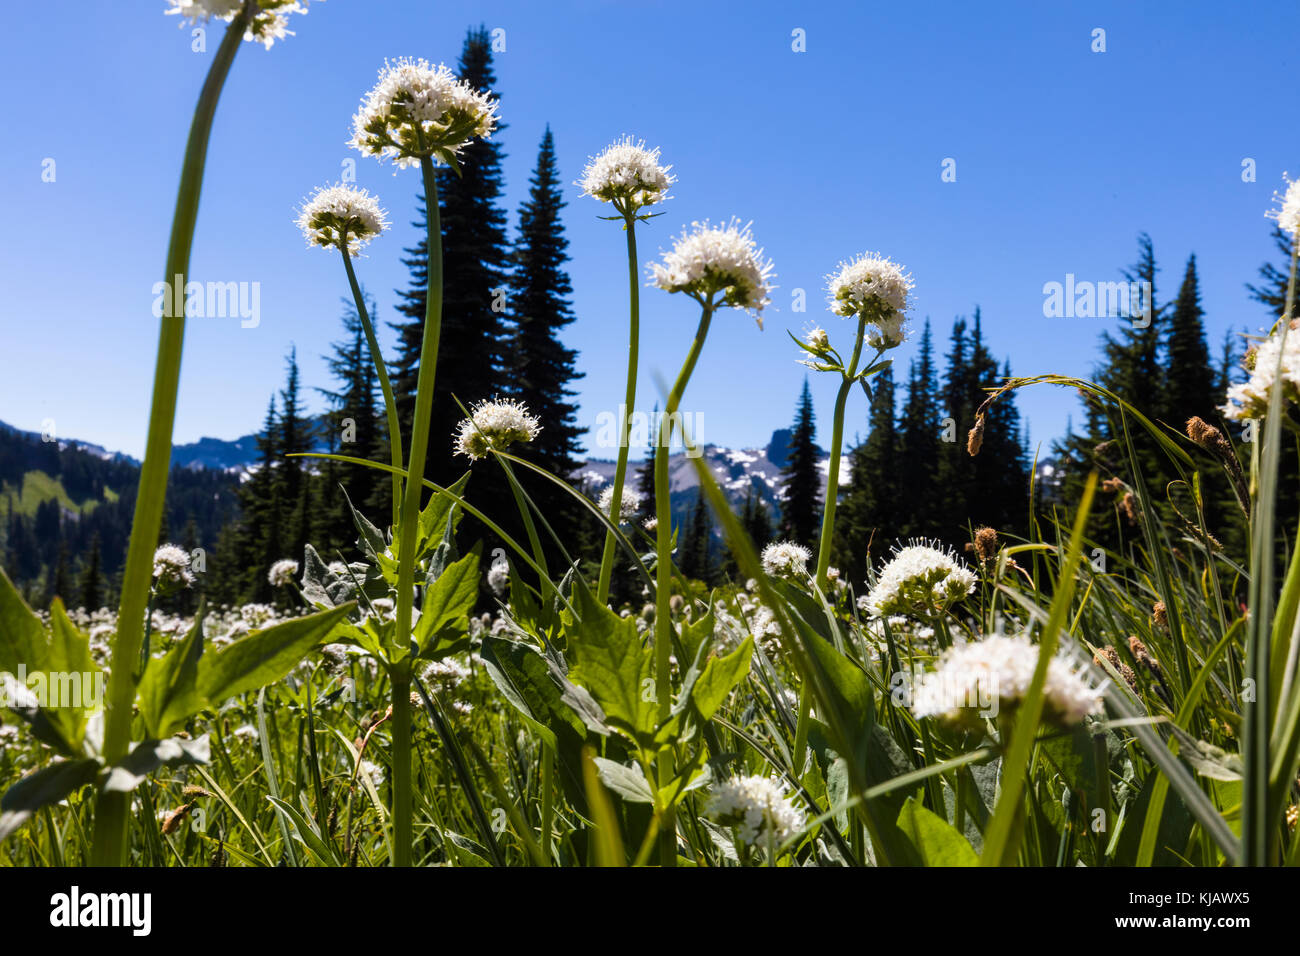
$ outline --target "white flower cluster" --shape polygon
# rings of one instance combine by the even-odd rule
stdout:
[[[165,544],[156,549],[153,561],[153,578],[160,586],[177,585],[188,587],[194,583],[194,577],[191,568],[191,555],[177,545]]]
[[[755,776],[736,776],[714,787],[705,812],[722,825],[737,827],[740,840],[751,846],[778,846],[801,831],[805,825],[805,815],[789,801],[781,784],[767,777]]]
[[[1266,215],[1276,221],[1281,229],[1291,235],[1294,240],[1300,238],[1300,180],[1292,180],[1286,177],[1287,187],[1283,195],[1274,194],[1274,201],[1280,205],[1278,209],[1269,211]]]
[[[670,292],[685,292],[701,300],[708,299],[718,293],[723,293],[721,304],[751,311],[758,316],[761,328],[761,311],[769,302],[773,264],[763,258],[761,249],[757,247],[748,224],[742,227],[736,219],[722,227],[710,226],[707,221],[692,223],[693,231],[684,231],[671,251],[663,254],[663,262],[649,264],[653,285]]]
[[[598,501],[598,507],[602,513],[621,524],[628,523],[634,520],[640,511],[643,504],[643,497],[638,491],[625,485],[622,492],[618,507],[616,517],[613,511],[613,497],[614,489],[612,483],[602,491]]]
[[[504,560],[494,560],[489,567],[486,577],[487,582],[493,593],[499,597],[504,595],[509,585],[510,568],[508,563]]]
[[[486,457],[491,449],[503,450],[515,442],[528,442],[533,440],[541,430],[539,420],[528,412],[524,404],[511,399],[480,402],[472,408],[470,417],[461,421],[455,441],[455,452],[476,460]]]
[[[777,653],[780,628],[773,611],[747,594],[739,594],[737,599],[741,601],[739,618],[720,605],[715,605],[713,609],[715,622],[714,633],[720,653],[729,653],[741,645],[745,638],[751,635],[762,644],[769,655]]]
[[[590,158],[577,185],[581,187],[583,194],[614,205],[626,215],[635,215],[638,209],[668,200],[667,190],[677,179],[670,172],[672,167],[660,164],[658,148],[647,149],[643,141],[634,142],[630,136],[624,136],[594,157]]]
[[[307,14],[308,0],[259,0],[258,8],[245,32],[243,39],[262,43],[268,50],[278,40],[294,33],[288,30],[288,15],[293,13]],[[243,4],[243,0],[168,0],[169,9],[164,12],[168,15],[180,15],[184,21],[182,25],[199,25],[215,18],[229,23],[234,20]]]
[[[1273,386],[1281,379],[1284,401],[1300,401],[1300,331],[1282,326],[1249,353],[1252,363],[1248,381],[1230,386],[1226,393],[1227,401],[1221,408],[1227,418],[1240,421],[1265,417],[1267,411]]]
[[[769,543],[762,552],[761,559],[764,572],[771,576],[792,577],[806,575],[808,562],[811,556],[807,548],[789,541]]]
[[[455,658],[449,657],[432,662],[424,671],[423,678],[426,683],[437,684],[453,688],[471,677],[472,672],[468,666]]]
[[[281,559],[272,564],[268,572],[268,581],[274,587],[283,587],[292,584],[299,569],[299,563],[292,559]]]
[[[353,119],[354,132],[350,144],[364,154],[392,159],[398,167],[417,166],[423,156],[446,161],[460,151],[471,138],[488,138],[496,126],[496,100],[461,80],[445,65],[432,66],[427,60],[404,57],[392,63],[386,61],[375,87],[367,93]]]
[[[982,717],[996,716],[1004,708],[1012,708],[1021,702],[1028,692],[1039,658],[1040,649],[1026,638],[995,634],[980,641],[955,646],[944,653],[933,672],[925,675],[912,691],[912,710],[919,717],[936,717],[953,723],[970,723]],[[1060,654],[1049,662],[1044,688],[1044,720],[1057,726],[1069,727],[1102,710],[1102,695]]]
[[[874,587],[858,603],[860,609],[876,617],[883,617],[895,614],[913,614],[926,615],[943,610],[972,593],[976,584],[976,577],[955,555],[932,546],[921,544],[911,544],[898,551],[882,570]]]
[[[877,253],[865,253],[855,259],[841,264],[838,272],[828,277],[829,304],[832,312],[841,316],[865,315],[876,330],[868,338],[869,344],[878,349],[892,348],[901,344],[905,337],[903,326],[905,314],[910,307],[910,297],[913,281],[900,265]]]
[[[348,255],[357,255],[361,245],[379,236],[389,225],[385,212],[380,206],[377,198],[364,189],[338,184],[328,187],[320,187],[303,203],[296,224],[304,234],[309,246],[338,247],[342,238],[346,235]]]

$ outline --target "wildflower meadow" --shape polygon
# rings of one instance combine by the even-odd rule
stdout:
[[[329,129],[357,173],[322,177],[305,161],[293,211],[249,207],[248,229],[273,233],[344,303],[349,325],[335,362],[359,387],[327,417],[327,443],[296,438],[296,391],[273,403],[258,462],[233,482],[193,492],[172,465],[182,372],[205,360],[186,339],[202,297],[189,294],[192,249],[234,239],[205,235],[204,194],[213,180],[258,174],[253,138],[242,171],[213,162],[221,137],[250,137],[234,100],[250,91],[232,80],[253,55],[263,70],[357,1],[165,0],[160,27],[208,32],[207,72],[189,122],[165,257],[155,351],[114,374],[153,381],[140,461],[99,505],[124,492],[130,532],[55,561],[27,566],[20,483],[10,496],[0,600],[0,867],[339,868],[833,867],[1238,868],[1300,865],[1300,485],[1300,327],[1294,319],[1300,183],[1279,179],[1269,212],[1290,264],[1274,268],[1269,324],[1244,336],[1219,375],[1198,331],[1179,338],[1185,301],[1130,301],[1116,356],[1170,355],[1125,379],[1060,373],[1046,356],[1032,375],[1012,375],[991,358],[963,413],[915,426],[954,433],[925,447],[893,435],[894,379],[907,355],[917,391],[918,298],[945,277],[908,267],[889,232],[870,229],[826,263],[808,307],[818,323],[792,328],[762,219],[678,197],[693,176],[670,137],[641,139],[635,109],[605,117],[608,145],[559,180],[548,127],[506,279],[474,279],[486,303],[501,284],[517,358],[490,393],[466,387],[485,325],[461,322],[463,289],[480,259],[475,208],[452,198],[480,184],[502,130],[528,119],[481,79],[490,35],[473,33],[460,64],[422,58],[429,44],[394,30],[389,57]],[[835,401],[820,409],[827,451],[798,479],[798,420],[774,516],[753,496],[742,498],[700,434],[714,361],[731,362],[737,396],[747,387],[746,356],[717,341],[744,325],[752,351],[780,353]],[[526,241],[551,229],[564,217],[598,220],[619,311],[602,316],[615,442],[598,483],[569,461],[579,433],[567,384],[584,371],[584,348],[543,322],[571,296],[564,247]],[[1078,395],[1088,420],[1047,453],[1025,448],[1014,404],[1046,391]],[[398,347],[366,284],[384,261],[415,259]],[[914,520],[908,473],[968,495],[937,531]],[[713,98],[719,151],[798,148],[775,129],[758,134]],[[419,234],[400,241],[387,196],[419,194]],[[1123,385],[1174,380],[1186,370],[1206,380],[1193,399]],[[650,420],[645,460],[631,453],[638,414]],[[975,319],[972,356],[999,332]],[[228,527],[215,546],[186,519]],[[647,344],[671,349],[672,366],[645,362]],[[163,136],[182,137],[182,117],[162,115]],[[1136,281],[1155,275],[1147,244]],[[320,49],[322,70],[349,51]]]

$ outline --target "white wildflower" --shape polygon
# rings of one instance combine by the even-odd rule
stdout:
[[[377,198],[364,189],[340,184],[319,188],[302,204],[296,224],[304,234],[309,246],[338,247],[342,238],[346,235],[348,255],[356,256],[362,245],[379,236],[389,225],[385,212],[380,206]]]
[[[1300,180],[1292,180],[1283,174],[1288,186],[1284,194],[1274,194],[1274,200],[1278,205],[1279,209],[1267,211],[1266,215],[1277,222],[1280,228],[1292,236],[1293,240],[1300,239]]]
[[[392,159],[398,167],[417,166],[424,156],[449,163],[471,138],[488,138],[495,127],[497,103],[490,95],[479,91],[460,79],[445,65],[432,66],[427,60],[404,57],[392,63],[386,61],[375,87],[367,93],[353,119],[354,132],[350,145],[367,155]]]
[[[510,571],[508,563],[503,560],[494,560],[487,571],[487,583],[495,595],[503,596],[509,585],[509,577]]]
[[[760,776],[736,776],[714,787],[705,812],[722,825],[737,827],[740,840],[751,846],[778,846],[800,832],[805,827],[805,815],[790,803],[781,784],[769,778]]]
[[[763,551],[761,557],[763,569],[768,575],[787,577],[799,576],[807,574],[807,564],[811,556],[808,549],[792,542],[785,541],[768,544]]]
[[[838,272],[828,277],[829,304],[832,312],[841,316],[864,315],[875,329],[868,337],[868,343],[878,349],[892,348],[901,344],[905,337],[903,326],[908,309],[913,281],[900,265],[877,253],[865,253],[853,260],[841,263]]]
[[[630,522],[635,519],[643,504],[643,497],[637,490],[625,486],[622,490],[617,516],[613,511],[613,486],[609,485],[602,492],[599,498],[598,507],[603,514],[621,524]]]
[[[486,457],[491,449],[503,450],[515,442],[528,442],[534,440],[541,429],[538,419],[527,412],[526,405],[511,399],[480,402],[472,408],[470,417],[461,421],[455,440],[455,453],[465,455],[474,461]]]
[[[282,559],[275,562],[268,571],[268,581],[274,587],[283,587],[291,584],[299,569],[298,561],[291,559]]]
[[[1269,406],[1271,393],[1280,376],[1283,390],[1283,401],[1300,402],[1300,330],[1283,327],[1271,335],[1248,353],[1250,360],[1250,375],[1247,381],[1230,386],[1226,393],[1227,401],[1221,408],[1227,418],[1240,421],[1265,417]]]
[[[164,544],[156,549],[153,561],[153,578],[161,585],[179,584],[185,587],[191,586],[195,580],[191,568],[191,558],[189,553],[176,545]]]
[[[433,683],[454,687],[470,677],[472,673],[468,666],[456,659],[448,657],[433,662],[424,670],[423,678],[426,683]]]
[[[623,215],[635,215],[638,209],[668,200],[667,190],[677,179],[670,172],[672,167],[660,165],[658,148],[647,149],[643,141],[634,142],[630,136],[624,136],[590,159],[580,180],[575,184],[581,187],[583,194],[614,205]]]
[[[859,600],[859,608],[875,616],[886,616],[894,614],[915,614],[925,616],[945,609],[973,592],[976,584],[976,576],[952,554],[929,545],[914,543],[897,551],[881,572],[875,585],[867,595]]]
[[[975,642],[955,646],[944,653],[933,672],[925,675],[912,691],[912,710],[919,717],[937,717],[949,722],[970,724],[999,714],[1002,708],[1014,708],[1028,694],[1041,649],[1026,638],[995,634]],[[1064,656],[1057,654],[1049,663],[1044,688],[1044,720],[1056,726],[1067,727],[1079,723],[1085,716],[1102,711],[1102,696]]]
[[[244,34],[243,40],[260,42],[269,50],[275,41],[294,34],[287,29],[288,15],[293,13],[306,14],[308,5],[307,0],[259,0],[257,8]],[[168,15],[181,15],[184,25],[196,26],[214,19],[232,23],[243,4],[243,0],[168,0],[169,9],[164,12]]]
[[[752,236],[749,225],[741,226],[735,219],[723,227],[710,226],[707,221],[692,223],[693,231],[683,233],[670,252],[663,254],[663,263],[650,263],[653,285],[670,292],[685,292],[703,302],[722,292],[721,304],[747,310],[756,314],[761,329],[761,312],[769,302],[773,264],[764,259]]]
[[[829,349],[829,341],[827,332],[823,329],[819,327],[815,327],[807,334],[806,341],[806,345],[810,348],[819,352]]]

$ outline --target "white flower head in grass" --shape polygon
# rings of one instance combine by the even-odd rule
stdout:
[[[643,503],[643,496],[633,488],[623,487],[617,515],[613,514],[613,498],[614,490],[612,484],[603,490],[599,498],[598,507],[603,514],[620,524],[631,523],[639,513]]]
[[[164,544],[156,549],[153,561],[153,578],[160,585],[177,585],[188,587],[194,583],[194,576],[191,567],[191,555],[183,549],[173,544]]]
[[[801,831],[805,825],[805,815],[789,801],[782,786],[770,778],[759,776],[735,776],[714,787],[705,812],[723,826],[736,826],[740,840],[751,846],[778,846]]]
[[[762,328],[761,312],[769,302],[773,266],[770,260],[765,260],[752,235],[749,224],[742,226],[734,219],[725,226],[712,226],[707,222],[693,222],[691,230],[683,232],[671,251],[664,253],[662,263],[650,263],[651,284],[668,292],[684,292],[703,303],[721,294],[720,304],[753,312]]]
[[[496,126],[497,100],[460,79],[445,65],[432,66],[427,60],[403,57],[395,62],[386,61],[375,87],[367,93],[353,119],[354,132],[349,144],[365,154],[390,159],[399,167],[418,166],[422,158],[427,157],[450,165],[459,151],[473,138],[488,138]]]
[[[659,148],[647,149],[643,141],[633,141],[630,136],[625,136],[588,161],[581,178],[575,185],[580,186],[584,195],[612,204],[624,215],[635,215],[639,209],[668,200],[667,190],[677,179],[670,172],[672,167],[660,164]]]
[[[811,555],[808,549],[792,542],[783,541],[769,544],[763,550],[761,560],[764,571],[771,576],[790,577],[807,575],[807,565]]]
[[[529,413],[523,403],[510,399],[479,402],[472,408],[470,417],[461,421],[455,440],[455,453],[468,456],[472,461],[485,458],[491,450],[504,450],[513,443],[533,441],[541,429],[538,419]]]
[[[499,597],[504,595],[509,585],[509,576],[510,572],[509,565],[505,560],[494,560],[490,566],[486,576],[487,582],[493,593]]]
[[[274,42],[294,33],[287,29],[289,13],[307,14],[308,0],[259,0],[257,8],[242,39],[261,43],[269,50]],[[169,9],[164,12],[169,15],[180,15],[183,19],[182,25],[198,26],[216,18],[229,23],[233,21],[243,5],[243,0],[168,0]]]
[[[1293,240],[1300,238],[1300,180],[1292,180],[1284,174],[1284,178],[1287,183],[1287,188],[1283,194],[1274,193],[1274,200],[1278,205],[1277,209],[1268,211],[1266,215],[1277,222],[1279,228],[1291,235]]]
[[[380,206],[377,198],[364,189],[340,184],[319,188],[302,204],[296,224],[302,231],[309,246],[337,247],[346,235],[348,254],[355,256],[363,244],[377,237],[389,227],[386,213]]]
[[[976,726],[984,719],[1015,709],[1028,693],[1041,650],[1026,637],[995,634],[978,641],[954,646],[943,654],[934,671],[923,676],[912,691],[912,711],[919,717],[935,717],[952,724]],[[1082,671],[1074,668],[1065,656],[1057,654],[1049,663],[1043,690],[1043,721],[1058,727],[1067,728],[1102,710],[1102,693],[1088,683]]]
[[[1227,402],[1221,408],[1226,418],[1241,421],[1266,417],[1273,387],[1280,381],[1283,389],[1283,401],[1300,402],[1300,330],[1282,327],[1249,352],[1250,375],[1247,381],[1230,386],[1226,394]]]
[[[904,341],[905,333],[903,326],[910,306],[910,295],[913,285],[912,277],[903,271],[903,267],[884,256],[869,252],[841,264],[837,272],[827,277],[830,309],[833,313],[845,317],[863,314],[876,330],[867,340],[872,347],[883,349],[896,347]]]
[[[883,617],[895,614],[909,614],[925,616],[942,611],[973,592],[977,577],[954,554],[928,544],[914,542],[898,550],[882,570],[875,585],[868,594],[859,600],[859,607],[874,616]]]
[[[292,584],[300,566],[297,561],[292,559],[281,559],[272,564],[268,572],[268,581],[274,587],[284,587]]]

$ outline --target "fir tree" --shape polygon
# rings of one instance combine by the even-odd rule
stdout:
[[[900,417],[898,440],[898,526],[896,532],[897,537],[926,536],[933,535],[940,525],[936,519],[941,507],[938,473],[940,458],[940,420],[937,398],[931,327],[927,318],[919,344],[919,356],[910,363],[907,388],[909,392]]]
[[[781,531],[782,537],[811,549],[815,547],[820,521],[820,451],[815,442],[815,416],[809,385],[806,376],[797,408],[785,463],[782,469],[782,504]]]
[[[1211,365],[1205,334],[1196,267],[1196,260],[1194,254],[1188,260],[1183,281],[1170,313],[1166,351],[1163,418],[1172,428],[1181,429],[1190,417],[1197,416],[1211,423],[1218,418],[1215,373]]]
[[[287,379],[285,388],[281,392],[281,412],[277,434],[278,440],[275,450],[277,458],[275,472],[280,501],[284,503],[286,520],[282,544],[285,550],[279,557],[291,557],[300,561],[311,530],[311,490],[307,471],[301,459],[292,456],[310,451],[313,443],[311,423],[304,418],[300,396],[300,374],[295,347],[287,358]]]
[[[104,586],[100,537],[99,533],[95,532],[91,540],[90,551],[79,579],[79,605],[90,612],[104,605]]]
[[[711,538],[712,526],[703,494],[697,495],[679,550],[679,565],[682,572],[688,579],[698,580],[710,586],[714,579],[714,570],[711,555]]]

